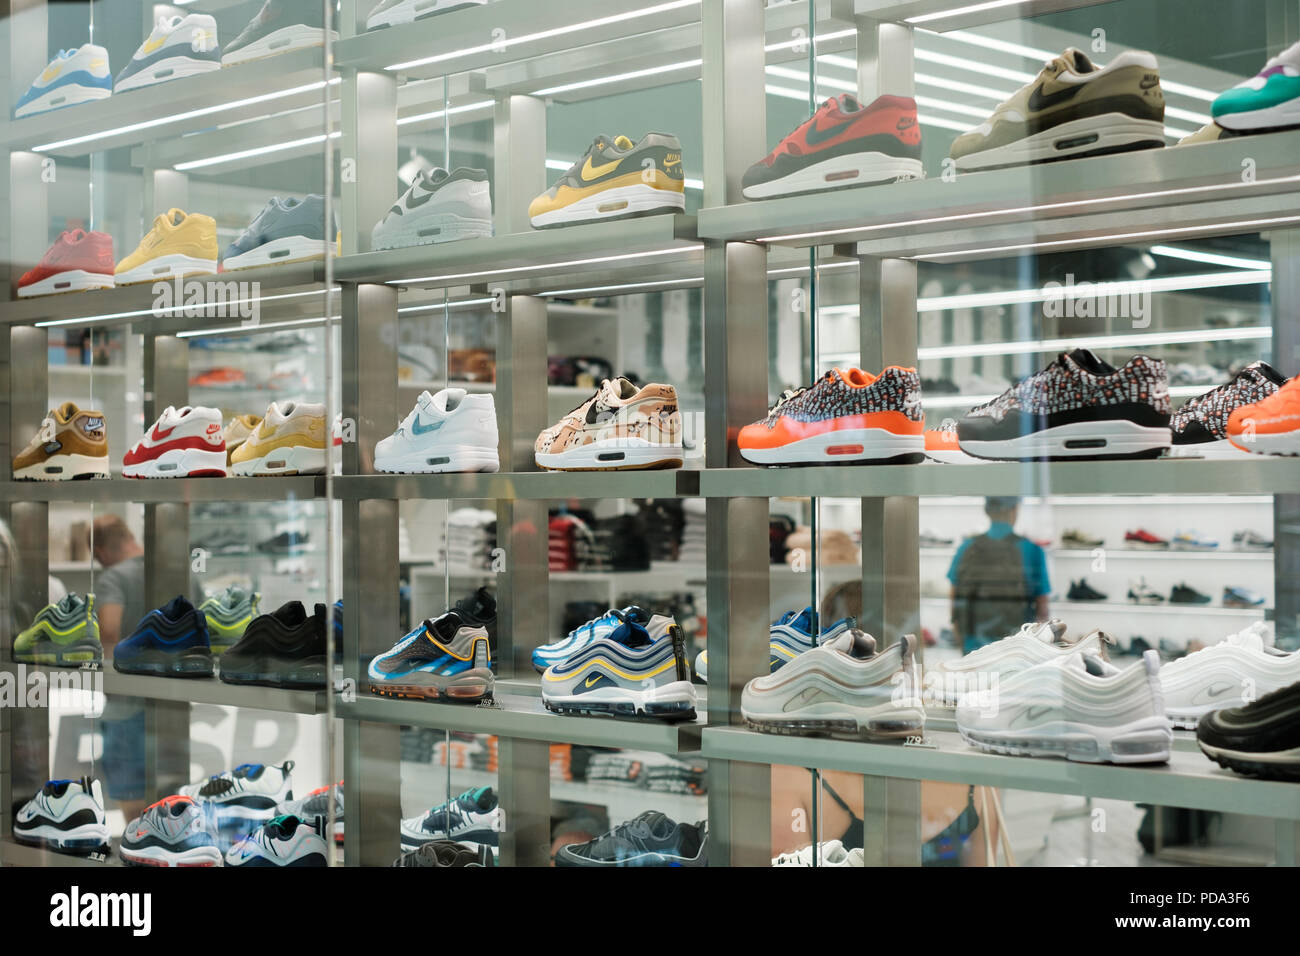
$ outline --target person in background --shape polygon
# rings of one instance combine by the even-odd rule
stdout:
[[[991,525],[985,533],[967,539],[959,546],[948,572],[951,589],[952,620],[955,637],[965,653],[1014,633],[1025,623],[1048,620],[1050,585],[1045,551],[1037,544],[1014,533],[1020,502],[1019,497],[987,497],[984,508]]]

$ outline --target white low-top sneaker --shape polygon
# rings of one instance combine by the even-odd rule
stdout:
[[[965,741],[983,750],[1014,755],[1061,756],[1084,762],[1143,763],[1168,761],[1173,732],[1165,712],[1159,677],[1159,659],[1156,651],[1146,651],[1142,660],[1122,670],[1094,655],[1076,652],[1014,674],[987,691],[967,693],[960,698],[956,713],[957,727]]]
[[[470,394],[462,388],[446,388],[433,395],[426,391],[422,392],[414,407],[391,436],[380,441],[375,449],[375,467],[377,471],[393,473],[494,472],[499,471],[498,438],[494,400],[492,394]]]
[[[772,866],[810,867],[814,865],[814,853],[820,849],[816,865],[820,867],[864,867],[864,851],[860,848],[846,849],[840,840],[831,840],[815,845],[809,845],[792,852],[780,854],[772,860]]]
[[[223,477],[227,474],[227,448],[223,432],[222,413],[217,407],[185,406],[179,409],[168,406],[154,424],[126,453],[123,459],[123,477],[138,478]]]
[[[314,825],[292,815],[278,816],[259,827],[229,849],[224,857],[226,866],[279,867],[324,867],[328,865],[328,846]]]
[[[31,845],[44,846],[63,852],[91,852],[107,844],[109,836],[100,781],[82,777],[77,780],[51,780],[19,809],[13,824],[13,835],[18,842]]]
[[[1224,708],[1242,706],[1273,691],[1300,681],[1300,652],[1285,652],[1273,647],[1274,637],[1272,624],[1260,621],[1240,632],[1227,636],[1223,641],[1166,664],[1159,670],[1167,715],[1175,727],[1194,730],[1203,714]]]
[[[420,174],[372,230],[372,248],[376,251],[465,239],[491,237],[493,233],[489,179],[486,171],[462,167],[449,172],[439,167]]]

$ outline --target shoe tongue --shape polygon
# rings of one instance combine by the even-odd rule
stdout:
[[[1067,357],[1084,370],[1097,375],[1107,375],[1112,374],[1117,370],[1107,363],[1090,350],[1085,348],[1077,348],[1070,352],[1061,354],[1063,359]]]
[[[292,836],[304,821],[291,813],[273,818],[264,825],[269,836],[278,839],[286,839]]]
[[[611,632],[610,638],[630,648],[638,648],[647,646],[653,643],[646,630],[643,626],[631,621],[625,621]]]
[[[636,395],[639,391],[638,387],[625,377],[620,377],[610,383],[612,391],[621,399],[629,399]]]
[[[79,407],[73,402],[69,401],[60,405],[57,410],[57,417],[65,422],[71,420],[79,411]]]
[[[793,627],[806,634],[811,634],[813,626],[813,610],[810,605],[799,612],[789,612],[786,622],[789,626]]]
[[[1256,361],[1240,370],[1235,378],[1239,379],[1244,377],[1257,378],[1262,378],[1279,386],[1284,385],[1288,379],[1267,363],[1263,361]]]
[[[1056,618],[1048,621],[1037,624],[1026,625],[1025,629],[1029,635],[1046,644],[1064,642],[1067,628],[1064,622]]]
[[[1068,48],[1062,56],[1065,61],[1073,71],[1079,74],[1084,74],[1094,72],[1097,68],[1088,57],[1083,52],[1073,48]]]
[[[658,838],[664,838],[670,835],[676,824],[662,812],[655,810],[644,811],[634,821],[649,830],[652,835]]]
[[[178,595],[164,606],[160,610],[164,616],[171,620],[176,620],[193,608],[187,598],[183,595]]]
[[[841,111],[846,113],[850,113],[860,111],[863,107],[862,103],[853,95],[849,93],[843,93],[838,98],[838,104]]]
[[[837,637],[826,645],[848,656],[858,660],[864,660],[874,656],[876,652],[876,641],[872,636],[855,628],[850,628]]]
[[[47,796],[62,796],[73,781],[69,779],[63,779],[61,780],[51,780],[46,782],[42,789],[42,793]]]
[[[294,600],[283,605],[274,612],[274,616],[282,623],[292,627],[305,622],[307,615],[304,606],[301,601]]]
[[[185,218],[185,213],[181,210],[177,208],[172,208],[167,212],[166,217],[172,225],[179,225]]]
[[[471,806],[481,811],[488,811],[493,807],[494,799],[492,788],[487,786],[482,786],[468,791],[462,795],[461,801],[464,805]]]
[[[620,150],[628,150],[633,148],[634,144],[629,138],[623,135],[619,135],[614,138],[613,145]]]

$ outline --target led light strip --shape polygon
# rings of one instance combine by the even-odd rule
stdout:
[[[918,360],[924,360],[984,356],[995,356],[1063,351],[1077,347],[1086,347],[1096,349],[1118,349],[1181,344],[1196,344],[1213,341],[1238,341],[1268,339],[1273,335],[1271,327],[1245,327],[1224,329],[1192,330],[1173,332],[1047,339],[1029,342],[979,343],[918,349]]]
[[[341,318],[337,315],[329,318],[321,317],[265,323],[249,326],[237,326],[208,329],[198,329],[179,332],[175,334],[177,338],[203,337],[221,334],[256,334],[262,331],[295,326],[314,325],[337,321]]]
[[[447,115],[457,115],[492,108],[496,102],[492,100],[486,100],[460,106],[452,107],[446,110],[441,110],[399,118],[395,123],[398,127],[419,122],[440,119]]]
[[[198,304],[192,305],[181,305],[159,310],[149,309],[45,321],[33,323],[35,327],[46,327],[95,324],[117,319],[147,316],[162,318],[184,313],[187,308],[196,308]],[[302,292],[225,301],[225,306],[290,299],[324,294],[325,290],[319,289]],[[182,281],[239,281],[216,278],[218,276],[228,276],[232,273],[204,273],[185,277]],[[175,278],[156,280],[170,286],[175,283]],[[337,286],[333,291],[341,291]],[[207,302],[202,307],[207,308]]]
[[[957,16],[1010,6],[1023,4],[1027,0],[988,0],[984,2],[937,12],[919,15],[905,19],[904,23],[915,24],[945,19]]]
[[[1267,260],[1251,259],[1165,245],[1158,245],[1148,248],[1151,254],[1165,257],[1242,269],[1271,270],[1271,263]]]
[[[665,249],[548,263],[539,265],[516,267],[505,267],[474,272],[446,274],[388,281],[388,285],[418,285],[422,283],[447,281],[526,272],[545,271],[554,271],[569,267],[665,256],[699,251],[704,248],[703,243],[694,243]]]
[[[179,172],[208,167],[287,150],[324,143],[327,137],[334,140],[341,136],[341,132],[336,130],[327,134],[319,134],[295,140],[278,143],[200,159],[177,163],[172,167]]]
[[[600,77],[533,91],[530,95],[539,96],[546,96],[575,90],[607,85],[623,81],[699,67],[702,67],[703,59],[695,59],[618,74]]]
[[[433,303],[403,307],[398,308],[398,313],[402,314],[451,308],[461,308],[496,303],[495,297],[484,297],[471,299],[454,301],[446,303]]]

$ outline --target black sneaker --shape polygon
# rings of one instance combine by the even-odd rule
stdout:
[[[304,531],[286,531],[258,543],[257,547],[258,551],[268,554],[279,555],[294,555],[307,551],[310,535]]]
[[[1090,586],[1084,578],[1076,582],[1072,582],[1067,595],[1067,601],[1105,601],[1109,595],[1098,591]]]
[[[658,810],[645,812],[587,843],[564,846],[555,855],[555,866],[593,867],[598,866],[707,866],[707,823],[691,824],[677,824]]]
[[[322,690],[325,686],[327,673],[325,625],[326,607],[316,603],[314,615],[308,617],[301,601],[290,601],[271,614],[264,614],[250,622],[243,637],[220,657],[220,679],[228,683]]]
[[[1016,385],[992,401],[975,408],[957,423],[960,450],[976,457],[995,460],[1055,460],[1155,458],[1170,445],[1170,400],[1166,362],[1139,354],[1118,370],[1085,348],[1062,354],[1048,367]]]
[[[1179,583],[1172,588],[1169,599],[1169,603],[1192,604],[1209,604],[1212,600],[1211,596],[1202,593],[1184,583]]]
[[[1276,392],[1288,379],[1263,361],[1257,361],[1240,370],[1231,381],[1199,396],[1189,399],[1171,418],[1172,443],[1170,452],[1173,457],[1221,457],[1241,459],[1243,453],[1231,444],[1227,436],[1227,422],[1232,412],[1240,406],[1259,402]]]
[[[1276,779],[1300,780],[1300,682],[1272,692],[1247,705],[1217,710],[1203,716],[1197,726],[1197,742],[1203,752],[1220,765],[1241,774]]]
[[[476,849],[454,841],[446,840],[435,840],[422,846],[418,849],[404,854],[392,863],[392,867],[495,867],[495,855],[489,846],[481,845]]]
[[[324,5],[317,0],[267,0],[258,14],[248,23],[240,34],[224,48],[221,60],[223,67],[278,54],[301,48],[324,45]],[[338,39],[337,31],[330,31],[333,41]]]

